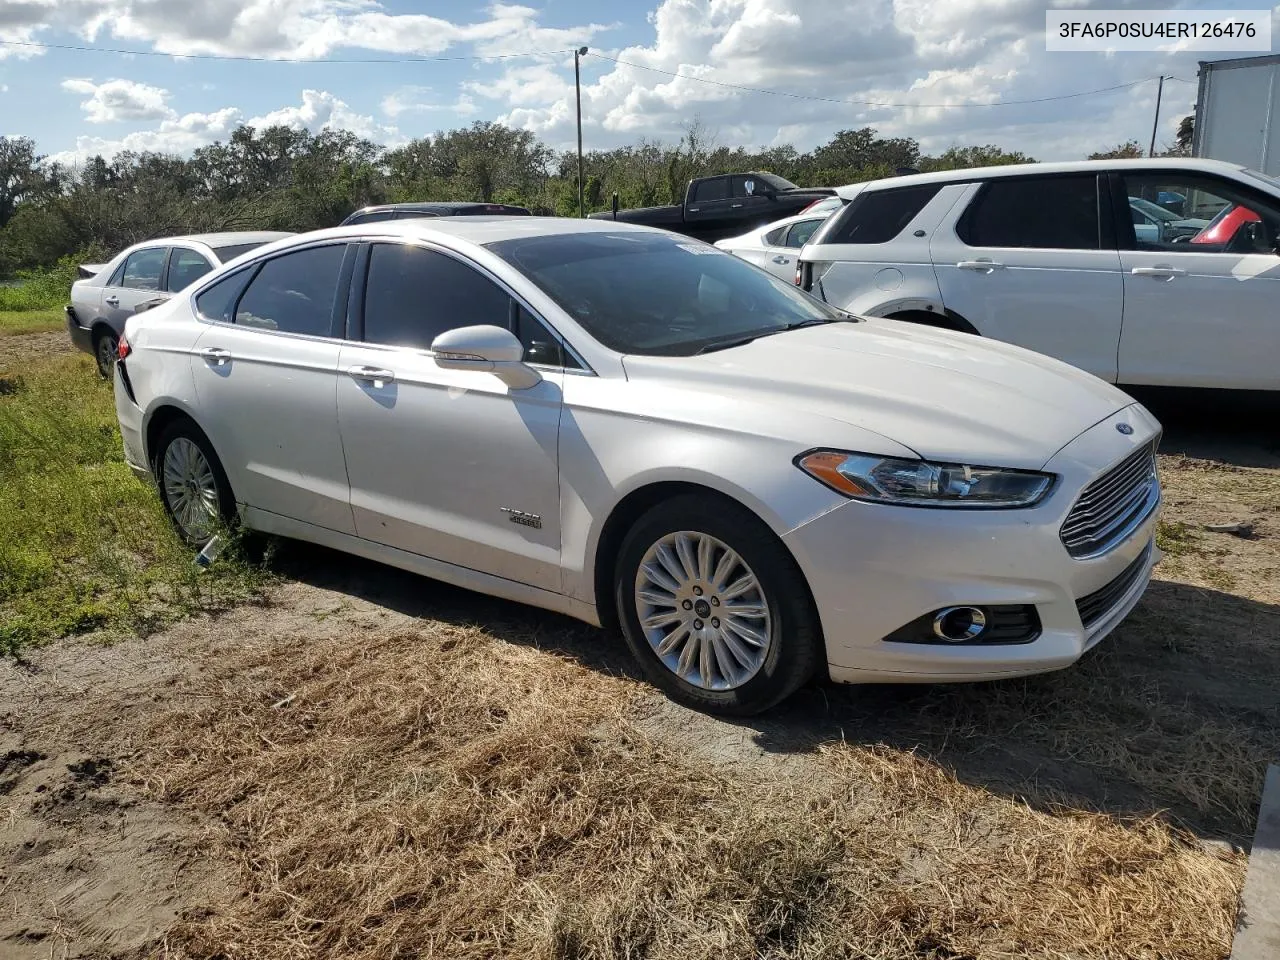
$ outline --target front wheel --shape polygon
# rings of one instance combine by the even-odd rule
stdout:
[[[623,542],[615,582],[615,598],[624,637],[647,677],[676,701],[693,708],[723,715],[749,715],[761,712],[793,693],[816,673],[823,646],[817,617],[806,582],[790,554],[768,527],[743,507],[712,496],[684,495],[655,506],[638,521]]]
[[[98,372],[103,379],[111,380],[118,351],[119,341],[115,333],[109,330],[103,330],[94,337],[94,356]]]

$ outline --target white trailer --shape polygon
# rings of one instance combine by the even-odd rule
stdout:
[[[1202,61],[1199,66],[1199,85],[1193,137],[1193,156],[1240,164],[1273,176],[1280,175],[1280,55],[1259,56],[1213,61]]]

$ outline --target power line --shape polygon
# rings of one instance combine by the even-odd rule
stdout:
[[[498,60],[518,58],[552,56],[572,53],[572,49],[504,54],[421,57],[341,58],[299,58],[220,54],[182,54],[151,50],[131,50],[93,46],[47,43],[32,41],[0,40],[1,45],[57,50],[106,53],[134,56],[147,56],[197,60],[278,63],[357,64],[390,64],[457,61]]]
[[[1096,95],[1133,87],[1157,79],[1148,77],[1127,83],[1099,89],[1046,97],[1015,100],[1004,100],[985,103],[978,102],[964,103],[898,103],[864,100],[821,97],[746,86],[665,70],[618,59],[593,52],[589,55],[619,64],[670,76],[742,91],[801,100],[853,105],[899,108],[921,107],[927,108],[994,107],[1010,105],[1042,103]]]

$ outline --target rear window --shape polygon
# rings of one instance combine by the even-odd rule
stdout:
[[[820,241],[826,244],[875,244],[888,242],[898,236],[940,190],[944,184],[937,183],[894,189],[862,192],[839,213],[835,214],[836,220]]]
[[[729,198],[730,179],[726,177],[720,177],[707,180],[695,185],[692,201],[697,203],[725,200]]]
[[[264,245],[265,241],[254,242],[225,246],[214,248],[217,255],[221,263],[225,264],[236,258],[257,248]]]
[[[986,247],[1064,249],[1100,249],[1097,177],[1093,174],[1049,177],[1022,177],[994,180],[986,184],[957,225],[957,235],[969,246]]]

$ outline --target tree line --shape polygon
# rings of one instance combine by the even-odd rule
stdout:
[[[402,201],[467,200],[518,204],[541,214],[577,214],[577,153],[551,149],[531,132],[478,121],[469,127],[440,132],[389,150],[345,130],[314,133],[285,126],[237,128],[227,139],[201,148],[188,157],[152,152],[123,152],[108,160],[97,155],[74,167],[48,161],[30,139],[0,137],[0,276],[49,265],[69,256],[98,260],[141,240],[182,233],[263,229],[301,231],[333,226],[354,210],[369,204]],[[679,203],[692,177],[738,171],[772,172],[803,186],[830,186],[889,176],[903,167],[926,171],[1032,161],[1031,157],[990,145],[954,147],[936,156],[925,155],[914,138],[882,138],[873,127],[839,131],[825,144],[803,153],[788,145],[756,150],[720,145],[701,123],[693,122],[674,145],[643,139],[633,145],[584,154],[584,194],[588,210],[608,209],[615,191],[623,208]]]

